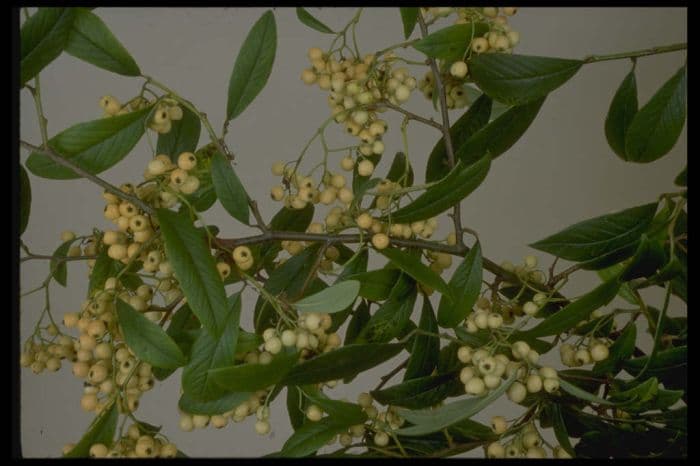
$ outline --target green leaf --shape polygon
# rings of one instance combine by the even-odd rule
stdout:
[[[508,379],[502,382],[500,386],[486,395],[478,397],[472,397],[447,404],[435,409],[428,409],[413,411],[402,409],[398,409],[399,415],[415,425],[397,430],[396,434],[407,436],[419,436],[438,431],[459,422],[472,417],[501,397],[515,380],[518,374],[513,373]]]
[[[429,407],[437,404],[441,402],[461,386],[463,391],[463,386],[457,377],[455,372],[446,374],[432,376],[430,375],[412,379],[390,387],[370,392],[373,397],[379,402],[385,405],[399,406],[411,409],[420,409]]]
[[[613,406],[617,404],[613,402],[603,399],[597,396],[579,388],[576,386],[561,378],[559,378],[560,388],[567,393],[577,398],[593,403],[604,405]]]
[[[215,384],[221,389],[225,391],[242,391],[253,392],[276,384],[286,376],[291,368],[297,363],[299,356],[296,351],[289,351],[276,354],[269,364],[243,364],[234,366],[222,367],[209,370],[209,375]]]
[[[405,39],[408,39],[411,35],[414,29],[417,22],[420,8],[416,7],[399,7],[403,26],[403,30]]]
[[[182,394],[178,403],[178,407],[183,411],[190,414],[209,415],[221,414],[231,410],[250,399],[253,393],[249,392],[234,392],[224,395],[223,397],[210,401],[200,401],[194,399],[186,393]]]
[[[299,388],[295,386],[288,386],[287,391],[286,406],[292,428],[296,431],[297,430],[304,425],[306,417],[305,412],[307,400],[302,394]]]
[[[374,314],[363,328],[355,342],[363,342],[386,343],[399,336],[410,320],[417,294],[415,286],[411,283],[408,293],[398,292],[406,281],[405,277],[402,277],[395,287],[390,296]]]
[[[488,155],[480,160],[466,167],[460,161],[447,176],[427,189],[424,193],[412,202],[392,213],[391,218],[393,223],[407,223],[430,218],[447,210],[473,192],[484,180],[489,170],[491,159]]]
[[[216,268],[214,260],[204,237],[194,226],[187,213],[178,214],[163,208],[157,210],[157,216],[164,241],[166,254],[174,269],[175,276],[178,280],[182,289],[193,312],[211,335],[217,337],[222,333],[228,308],[223,285]]]
[[[679,185],[677,186],[687,187],[687,164],[682,171],[678,174],[674,181],[674,184]]]
[[[625,78],[620,85],[614,96],[609,108],[605,123],[605,135],[610,146],[617,155],[625,161],[627,158],[625,143],[625,135],[638,109],[638,104],[636,80],[633,68]]]
[[[412,167],[409,160],[408,160],[403,152],[397,152],[393,160],[388,173],[385,178],[391,181],[398,183],[403,187],[412,186],[414,181],[414,175]]]
[[[249,217],[248,196],[240,180],[225,156],[217,152],[212,159],[211,172],[211,177],[218,199],[229,214],[244,224],[249,225]]]
[[[198,116],[186,107],[181,107],[183,114],[182,119],[178,120],[171,120],[171,130],[167,133],[158,135],[156,152],[159,154],[167,154],[175,164],[177,159],[182,152],[195,152],[200,138],[201,126],[201,122]]]
[[[492,106],[492,100],[487,96],[482,94],[458,120],[454,123],[450,129],[450,136],[455,154],[459,153],[460,148],[475,134],[489,122]],[[426,168],[426,182],[430,183],[442,179],[450,172],[449,161],[445,145],[444,137],[442,137],[433,148],[429,156]]]
[[[422,334],[418,334],[415,338],[412,346],[410,359],[409,358],[403,380],[405,381],[429,375],[437,365],[440,346],[440,342],[439,337]],[[434,333],[438,333],[438,326],[432,306],[427,296],[425,295],[418,328],[426,332]]]
[[[209,369],[231,366],[235,363],[235,355],[237,351],[241,308],[240,291],[228,298],[223,331],[220,338],[216,338],[206,331],[200,331],[199,335],[192,346],[190,359],[182,374],[182,385],[184,393],[195,400],[202,401],[213,401],[221,397],[225,394],[213,381]]]
[[[455,151],[455,158],[465,165],[469,165],[480,160],[487,152],[493,160],[504,153],[514,145],[531,125],[545,100],[543,97],[526,104],[510,108],[476,132]],[[499,102],[495,102],[493,106],[494,112]]]
[[[521,333],[530,337],[539,337],[552,335],[556,335],[562,332],[570,329],[583,320],[587,319],[592,312],[609,303],[616,295],[619,289],[620,283],[617,279],[613,278],[597,287],[552,315],[533,328]]]
[[[200,330],[200,324],[186,303],[175,312],[170,320],[170,323],[165,333],[172,338],[178,346],[183,354],[187,356],[189,364],[189,354],[194,343],[199,336]],[[154,366],[153,372],[156,379],[161,381],[169,377],[176,369],[165,369]],[[193,335],[193,331],[198,332]]]
[[[59,56],[68,40],[76,8],[64,8],[42,7],[25,21],[20,31],[20,86],[24,86],[25,83],[35,76],[46,66]]]
[[[297,7],[296,12],[297,17],[302,23],[315,30],[322,33],[335,34],[335,32],[308,12],[305,8]]]
[[[355,342],[355,341],[371,318],[369,311],[369,305],[363,299],[354,311],[351,319],[347,327],[344,340],[344,345],[348,345]]]
[[[124,301],[119,298],[116,309],[118,318],[124,339],[127,344],[138,358],[156,367],[166,368],[175,368],[185,365],[187,361],[177,344],[166,333],[160,326],[148,319]]]
[[[450,62],[463,59],[473,37],[483,36],[489,29],[487,24],[479,22],[480,23],[473,23],[452,25],[434,32],[414,43],[413,47],[422,52],[429,57],[441,59]]]
[[[472,58],[469,63],[470,74],[472,78],[482,91],[494,99],[510,105],[520,105],[545,96],[569,80],[584,63],[580,60],[576,60],[546,57],[504,54],[493,53],[477,55]]]
[[[24,167],[20,164],[20,174],[19,178],[20,192],[19,196],[20,200],[19,217],[20,215],[19,228],[20,237],[24,232],[28,224],[30,214],[32,197],[31,192],[31,185],[26,171]]]
[[[344,346],[329,352],[323,353],[294,367],[281,382],[286,385],[312,384],[354,376],[384,362],[401,352],[404,344],[390,344],[370,343],[368,344],[352,344]]]
[[[110,168],[126,157],[140,139],[144,133],[145,118],[151,110],[151,106],[144,109],[125,114],[77,124],[61,132],[49,140],[49,147],[58,154],[93,175],[98,174]],[[27,160],[26,165],[27,169],[37,176],[50,179],[76,179],[81,177],[68,168],[60,165],[45,155],[38,152],[32,152]]]
[[[363,423],[367,420],[367,416],[359,405],[343,401],[331,399],[312,385],[300,387],[305,396],[311,403],[316,405],[322,409],[324,413],[338,421],[351,425]]]
[[[622,367],[623,363],[632,357],[635,348],[637,332],[636,327],[633,323],[626,326],[626,328],[609,348],[609,357],[603,361],[597,362],[592,370],[594,373],[599,375],[611,373],[615,376]]]
[[[296,302],[293,306],[300,312],[308,312],[335,313],[344,310],[354,302],[358,294],[360,287],[360,282],[353,280],[348,280],[336,284],[325,289],[315,294],[306,297]]]
[[[313,269],[318,251],[318,246],[314,246],[306,249],[299,254],[291,258],[275,269],[270,274],[263,288],[271,295],[276,296],[284,293],[287,299],[295,299],[301,290],[309,274]],[[267,328],[274,325],[276,314],[272,307],[263,296],[260,296],[256,304],[254,314],[254,323],[256,332],[260,334]],[[306,291],[314,292],[311,289]]]
[[[107,278],[114,276],[119,272],[119,268],[116,264],[120,264],[108,256],[108,247],[103,247],[98,253],[93,267],[90,273],[89,280],[88,293],[91,297],[94,292],[103,289]]]
[[[665,265],[667,259],[662,242],[658,240],[650,240],[646,234],[642,234],[636,253],[625,267],[621,275],[621,281],[628,281],[642,277],[648,277],[653,275]]]
[[[226,121],[230,120],[241,114],[260,92],[267,82],[272,69],[276,51],[277,41],[277,35],[275,19],[272,11],[267,11],[256,21],[242,45],[235,62],[229,82]]]
[[[379,251],[386,257],[397,267],[420,283],[438,291],[449,299],[452,299],[452,291],[440,276],[419,260],[421,259],[412,255],[397,248],[389,248]]]
[[[625,268],[625,263],[618,263],[609,267],[602,269],[596,271],[598,275],[604,282],[615,276],[619,276]],[[628,283],[622,283],[618,292],[619,296],[628,302],[634,305],[639,305],[638,301]]]
[[[360,282],[360,286],[359,295],[364,298],[373,301],[383,301],[388,297],[393,287],[402,273],[396,269],[385,269],[387,268],[351,275],[347,278]]]
[[[553,427],[556,438],[560,445],[567,453],[573,457],[575,453],[570,441],[569,435],[564,422],[560,406],[556,403],[551,403],[548,407],[552,415]]]
[[[448,296],[443,295],[440,300],[437,317],[439,325],[446,328],[453,328],[460,324],[470,312],[479,296],[483,274],[481,250],[480,243],[477,241],[467,254],[462,262],[454,272],[450,280],[449,285],[453,299]]]
[[[648,163],[658,159],[670,151],[678,139],[685,123],[686,111],[686,81],[687,77],[686,66],[682,66],[655,94],[635,115],[626,133],[625,144],[627,156],[626,160],[641,163]]]
[[[94,419],[86,432],[81,439],[70,451],[63,455],[64,458],[71,458],[88,457],[90,448],[93,444],[100,443],[104,444],[109,448],[112,444],[117,425],[119,414],[116,403],[112,401],[109,406],[104,409],[99,416]]]
[[[350,425],[338,421],[331,417],[327,417],[317,422],[310,422],[306,423],[293,434],[285,443],[280,451],[274,456],[295,458],[309,456],[317,450],[325,445],[338,434],[345,432]]]
[[[617,257],[619,262],[632,255],[641,236],[651,224],[657,208],[657,203],[650,203],[644,205],[597,217],[580,222],[566,228],[558,233],[529,245],[534,248],[574,262],[591,262],[622,249],[629,250],[623,257]]]
[[[49,264],[50,273],[51,273],[55,281],[65,287],[67,283],[67,262],[64,260],[59,260],[66,257],[70,247],[75,240],[70,240],[63,243],[57,248],[53,254]]]
[[[103,69],[126,76],[139,76],[141,71],[133,58],[120,42],[116,38],[102,20],[87,9],[77,8],[75,12],[75,17],[65,49],[67,53]]]
[[[658,352],[645,373],[650,376],[653,371],[667,369],[672,367],[683,366],[687,365],[687,345],[680,347],[676,347]],[[624,361],[623,368],[631,374],[635,375],[641,371],[647,363],[649,356],[643,356]]]
[[[304,209],[299,210],[283,207],[274,215],[270,222],[270,230],[277,231],[282,231],[305,232],[312,221],[315,209],[313,203],[308,203]],[[278,242],[263,244],[260,248],[260,255],[267,263],[267,258],[275,258],[282,248]]]

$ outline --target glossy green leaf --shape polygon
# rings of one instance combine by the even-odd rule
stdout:
[[[318,390],[315,386],[309,385],[301,387],[303,394],[312,404],[316,405],[322,409],[324,413],[338,421],[351,425],[363,423],[367,420],[367,416],[359,405],[345,401],[331,399],[322,392]]]
[[[627,158],[625,143],[625,139],[626,133],[638,109],[637,87],[636,80],[633,68],[621,83],[614,96],[609,108],[605,123],[605,135],[610,146],[617,155],[625,161]]]
[[[348,280],[336,284],[325,289],[315,294],[306,297],[294,303],[294,307],[301,312],[335,313],[344,310],[354,302],[358,294],[360,287],[360,282],[353,280]]]
[[[212,181],[218,198],[222,205],[229,214],[241,222],[247,225],[249,224],[249,215],[248,196],[240,180],[233,169],[231,165],[224,155],[216,153],[212,159],[211,172]]]
[[[68,41],[75,13],[76,8],[64,8],[42,7],[25,21],[20,30],[20,85],[22,86],[28,81],[35,76],[46,66],[59,56]]]
[[[548,407],[552,415],[553,425],[555,436],[560,445],[567,453],[573,457],[575,453],[570,441],[569,435],[562,415],[560,406],[556,403],[551,403]]]
[[[682,171],[678,174],[674,181],[674,184],[679,185],[677,186],[687,187],[687,164]]]
[[[347,430],[350,425],[345,423],[339,422],[331,417],[327,417],[317,422],[310,422],[306,423],[293,434],[285,443],[280,451],[273,456],[296,458],[308,456],[327,444],[333,438],[337,435]]]
[[[629,324],[609,348],[609,357],[602,361],[596,363],[592,371],[596,374],[603,374],[612,373],[614,376],[621,369],[624,362],[632,357],[635,348],[637,332],[635,324]]]
[[[420,51],[429,57],[441,59],[450,62],[462,59],[471,43],[472,38],[482,36],[489,30],[488,25],[480,22],[476,23],[460,24],[449,26],[431,33],[427,36],[414,43],[413,47]]]
[[[226,305],[226,311],[223,331],[218,339],[214,337],[208,332],[202,329],[192,346],[190,360],[183,370],[182,375],[182,383],[183,391],[194,400],[203,401],[212,401],[222,397],[225,393],[215,385],[209,372],[210,369],[229,366],[235,364],[235,355],[237,351],[241,308],[240,292],[228,298]]]
[[[455,154],[459,154],[459,149],[475,134],[489,122],[492,106],[492,100],[487,96],[482,94],[456,122],[450,127],[450,136]],[[445,177],[450,171],[449,161],[445,145],[444,137],[441,137],[433,148],[429,156],[426,168],[426,183],[437,181]]]
[[[617,279],[613,278],[597,287],[563,308],[543,321],[533,328],[521,333],[530,337],[540,337],[552,335],[556,335],[572,328],[578,323],[588,318],[591,313],[609,303],[616,295],[619,289],[620,283]]]
[[[352,275],[347,278],[361,282],[360,285],[359,295],[364,298],[374,301],[381,301],[387,298],[401,273],[398,269],[385,269],[381,269]]]
[[[241,114],[260,92],[267,82],[272,69],[277,47],[277,34],[275,18],[272,11],[267,11],[256,22],[251,29],[241,47],[235,62],[229,82],[227,103],[226,120],[230,120]]]
[[[178,404],[179,409],[189,414],[212,415],[221,414],[233,409],[249,399],[254,394],[249,392],[235,392],[227,394],[220,398],[210,401],[203,401],[195,400],[186,393],[183,393],[180,398]]]
[[[403,26],[403,30],[405,39],[408,39],[411,35],[415,27],[418,20],[418,16],[420,13],[420,7],[400,7],[399,9]]]
[[[682,66],[635,115],[626,133],[625,146],[628,161],[643,163],[651,162],[660,158],[672,149],[679,137],[684,125],[686,116],[686,85],[687,75],[686,66]]]
[[[181,287],[193,312],[212,336],[218,336],[222,333],[228,308],[224,288],[208,246],[204,237],[194,226],[187,213],[179,214],[163,208],[157,210],[157,216],[164,241],[166,254],[173,267],[175,276],[178,280]]]
[[[189,361],[189,356],[193,345],[202,330],[198,321],[187,304],[183,304],[171,317],[169,326],[166,330],[166,334],[171,337]],[[176,369],[165,369],[157,367],[153,367],[153,373],[155,378],[162,381],[170,376]]]
[[[596,271],[598,275],[604,282],[615,276],[619,276],[625,268],[625,263],[618,263],[609,267],[602,269]],[[639,303],[628,283],[622,283],[618,292],[619,296],[631,304],[636,305]]]
[[[448,299],[452,299],[452,291],[438,274],[420,261],[420,259],[398,248],[389,248],[379,251],[386,257],[397,267],[420,283],[440,292],[444,296]]]
[[[414,181],[414,172],[409,160],[408,160],[403,152],[397,152],[393,160],[388,173],[385,178],[398,184],[403,187],[412,186]]]
[[[371,318],[367,302],[361,301],[359,305],[355,309],[352,315],[352,317],[347,327],[344,340],[344,345],[348,345],[354,342],[362,331]]]
[[[667,257],[663,245],[661,241],[649,239],[645,233],[641,237],[637,250],[632,258],[625,268],[621,275],[621,281],[629,281],[636,278],[649,277],[653,275],[663,267],[667,260]]]
[[[617,258],[621,261],[632,255],[641,236],[651,224],[653,218],[657,208],[657,203],[650,203],[644,205],[593,218],[574,224],[557,233],[530,245],[534,248],[571,261],[580,262],[593,261],[623,248],[633,247],[625,257]]]
[[[650,364],[646,373],[650,375],[653,371],[683,366],[687,366],[687,345],[680,347],[676,347],[658,352]],[[642,356],[624,361],[623,368],[634,376],[638,373],[647,365],[649,356]]]
[[[52,276],[55,281],[64,287],[67,285],[67,263],[64,259],[67,255],[68,251],[75,240],[70,240],[63,243],[55,250],[49,263],[49,269]]]
[[[312,221],[315,209],[313,203],[308,203],[305,208],[299,210],[283,207],[274,215],[270,222],[270,230],[277,231],[282,231],[305,232]],[[267,258],[275,258],[281,249],[280,244],[276,242],[272,243],[263,244],[260,248],[260,256],[267,260]]]
[[[363,328],[355,342],[361,342],[386,343],[398,337],[409,321],[412,313],[417,294],[415,286],[411,286],[410,292],[398,294],[395,287],[390,296],[380,307],[374,314]],[[400,280],[397,285],[402,283]]]
[[[510,108],[476,132],[466,141],[456,149],[455,158],[465,165],[470,165],[479,160],[487,153],[494,159],[503,154],[514,145],[531,125],[538,113],[546,98],[542,97],[531,102]],[[494,112],[497,107],[498,102],[494,102],[492,107]]]
[[[65,458],[71,458],[88,457],[90,449],[93,444],[100,443],[110,447],[113,442],[119,416],[119,412],[116,404],[113,400],[92,422],[88,429],[79,442],[67,453],[62,456]]]
[[[318,251],[318,247],[310,247],[285,262],[271,272],[263,288],[272,296],[277,296],[283,293],[288,301],[296,299],[308,276],[312,272]],[[267,328],[273,325],[276,314],[272,307],[261,295],[256,304],[254,314],[254,323],[256,332],[260,334]]]
[[[386,361],[398,354],[403,348],[402,344],[392,344],[371,343],[367,344],[354,344],[346,345],[332,351],[321,354],[294,367],[281,382],[286,385],[312,384],[354,376]]]
[[[141,71],[133,58],[100,18],[85,8],[75,8],[75,16],[65,48],[67,53],[96,66],[115,73],[128,76],[139,76]]]
[[[559,377],[560,388],[565,392],[575,397],[591,403],[610,406],[618,404],[599,397],[578,387],[563,379]]]
[[[49,147],[58,154],[91,174],[98,174],[110,168],[126,157],[143,135],[145,120],[152,108],[148,107],[144,109],[125,114],[77,124],[61,132],[49,140]],[[54,179],[76,179],[81,177],[70,169],[58,164],[47,156],[38,152],[32,152],[27,160],[26,165],[27,169],[35,175],[43,178]]]
[[[370,392],[371,395],[379,402],[385,405],[398,406],[411,409],[420,409],[429,407],[439,403],[461,386],[463,391],[463,385],[459,380],[456,373],[450,373],[434,376],[430,375],[412,379],[390,387]]]
[[[322,33],[335,34],[335,32],[308,12],[305,8],[297,7],[296,12],[297,17],[302,23],[315,30]]]
[[[412,202],[392,213],[391,220],[395,223],[408,223],[433,217],[447,210],[473,192],[485,179],[490,167],[491,157],[486,156],[469,166],[464,166],[460,161],[446,177],[430,187],[421,195]]]
[[[513,373],[507,380],[503,381],[501,385],[486,395],[478,397],[471,397],[440,406],[439,408],[414,411],[403,409],[398,410],[399,414],[405,419],[415,425],[402,428],[396,431],[397,434],[407,436],[420,436],[441,430],[463,420],[472,417],[501,397],[515,380],[517,375]]]
[[[20,199],[19,216],[20,217],[19,224],[19,235],[21,236],[24,232],[28,224],[31,208],[32,195],[31,194],[31,185],[26,170],[21,164],[19,167],[20,171],[19,182],[20,188],[19,201]]]
[[[186,359],[177,345],[158,324],[151,321],[120,298],[117,302],[116,311],[124,340],[138,358],[156,367],[167,368],[176,368],[186,364]]]
[[[448,328],[452,328],[460,324],[471,311],[479,296],[483,274],[481,250],[480,243],[477,241],[467,254],[462,262],[454,272],[449,282],[449,286],[453,300],[444,295],[441,297],[438,309],[437,318],[439,325]]]
[[[213,369],[209,370],[209,375],[215,384],[221,389],[225,391],[242,391],[253,392],[276,384],[288,374],[290,370],[297,362],[299,356],[296,351],[280,352],[273,357],[272,361],[268,364],[251,363]]]
[[[304,425],[306,418],[305,410],[307,405],[307,399],[302,394],[299,388],[295,386],[287,386],[287,392],[286,405],[287,411],[292,427],[295,431]]]
[[[158,135],[156,152],[159,154],[167,154],[175,164],[180,154],[184,152],[195,152],[200,139],[201,127],[201,122],[198,116],[186,107],[181,107],[184,116],[179,120],[171,120],[171,130],[167,133]],[[200,183],[200,189],[204,187]]]
[[[404,375],[404,381],[430,375],[437,365],[440,346],[440,341],[438,337],[429,335],[420,334],[416,335],[411,350],[411,355],[408,361]],[[436,317],[429,298],[425,295],[418,328],[426,332],[435,333],[439,331]]]
[[[510,105],[520,105],[545,96],[569,80],[584,63],[579,60],[563,59],[557,58],[493,53],[477,55],[472,58],[469,63],[470,75],[481,90],[494,99]]]

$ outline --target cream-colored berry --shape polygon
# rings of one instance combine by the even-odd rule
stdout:
[[[371,176],[374,171],[374,164],[369,160],[365,159],[365,160],[360,161],[357,167],[358,173],[361,176]]]
[[[181,169],[189,171],[193,169],[197,164],[197,160],[195,155],[191,152],[182,152],[178,157],[177,165]]]
[[[543,382],[540,376],[535,374],[531,374],[526,380],[526,387],[528,392],[532,393],[536,393],[542,390],[543,386]]]
[[[468,68],[466,63],[462,61],[457,61],[452,64],[450,68],[450,74],[454,77],[460,79],[464,78],[468,72]]]
[[[459,361],[466,364],[470,362],[471,362],[472,356],[472,349],[467,346],[463,346],[458,349],[457,355],[459,360]]]
[[[258,420],[255,424],[255,431],[260,435],[267,435],[270,431],[270,425],[268,421],[266,420]]]
[[[390,242],[389,238],[386,234],[382,233],[378,233],[373,235],[371,241],[374,247],[378,250],[382,250],[388,247]]]
[[[389,435],[385,432],[379,431],[381,432],[376,432],[374,436],[374,443],[378,446],[383,447],[389,444]]]
[[[475,372],[473,367],[469,366],[463,368],[461,369],[459,377],[461,382],[466,385],[471,379],[475,377]]]
[[[465,385],[465,390],[468,394],[477,395],[475,396],[482,395],[486,391],[486,387],[484,382],[482,378],[478,377],[472,377]]]
[[[311,421],[316,422],[321,420],[323,416],[323,412],[318,406],[314,405],[311,405],[307,407],[306,412],[306,417]]]
[[[548,378],[543,380],[543,386],[544,390],[548,393],[552,393],[558,390],[560,386],[559,379]]]
[[[340,165],[342,169],[346,171],[350,171],[353,170],[355,162],[352,156],[348,155],[341,159]]]
[[[489,46],[487,39],[480,37],[479,38],[475,38],[471,43],[471,47],[474,52],[478,54],[486,52],[488,50]]]
[[[602,361],[608,358],[609,354],[609,350],[607,346],[601,343],[593,345],[590,349],[590,355],[592,360],[596,362]]]
[[[591,356],[590,352],[586,349],[583,349],[583,348],[575,352],[574,360],[580,365],[585,365],[590,363],[591,361]]]
[[[505,448],[500,443],[496,442],[492,442],[487,448],[487,456],[490,458],[505,458]]]
[[[510,400],[516,403],[520,403],[526,398],[527,394],[527,390],[525,386],[521,383],[516,381],[508,388],[507,395]]]
[[[179,420],[179,427],[182,431],[187,432],[191,432],[194,428],[193,418],[190,414],[182,413]]]

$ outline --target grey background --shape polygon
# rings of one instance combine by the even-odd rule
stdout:
[[[533,253],[526,245],[578,220],[653,201],[660,192],[674,190],[673,179],[687,161],[685,129],[676,147],[664,159],[645,165],[623,163],[607,146],[602,125],[613,93],[631,66],[628,60],[585,65],[576,76],[549,97],[526,135],[503,157],[496,161],[485,183],[462,204],[464,224],[480,232],[485,256],[497,261],[521,262],[523,255]],[[238,48],[263,9],[233,8],[98,8],[96,12],[131,53],[144,72],[169,85],[208,114],[217,132],[223,123],[227,85]],[[237,155],[236,170],[253,198],[259,199],[263,217],[268,219],[281,207],[267,198],[270,187],[277,182],[268,169],[275,160],[294,160],[307,140],[329,114],[324,93],[299,81],[300,70],[308,66],[306,51],[311,46],[327,47],[331,39],[300,24],[292,8],[277,8],[278,46],[273,72],[266,87],[244,114],[231,123],[227,144]],[[522,34],[516,53],[573,58],[638,49],[686,41],[688,16],[684,8],[521,8],[510,24]],[[60,373],[36,376],[24,368],[21,377],[21,438],[24,456],[36,457],[58,456],[64,443],[77,441],[93,416],[80,410],[81,383],[66,366]],[[178,428],[179,372],[144,396],[137,417],[164,427],[163,432],[190,456],[259,456],[279,449],[291,431],[284,408],[284,393],[278,398],[272,411],[273,434],[267,439],[254,434],[253,419],[218,430],[211,428],[183,434]],[[64,54],[41,73],[44,106],[51,136],[74,123],[100,118],[99,97],[108,93],[125,100],[139,92],[141,80],[116,76]],[[102,217],[101,189],[84,180],[65,182],[38,179],[31,174],[33,202],[29,225],[23,239],[33,252],[50,254],[60,243],[59,233],[67,228],[87,234],[93,226],[108,228],[110,224]],[[378,8],[366,10],[358,27],[360,49],[364,54],[404,40],[397,9]],[[675,53],[639,59],[636,69],[641,104],[685,62],[686,53]],[[52,310],[59,321],[64,312],[77,310],[87,287],[85,263],[69,263],[69,288],[51,285]],[[144,138],[124,162],[100,175],[114,184],[139,181],[151,154]],[[411,123],[409,154],[421,182],[426,158],[437,138],[435,130]],[[391,365],[386,363],[352,382],[328,392],[333,396],[354,399],[358,392],[372,388]],[[41,140],[30,94],[25,90],[21,94],[21,138],[39,144]],[[44,303],[41,293],[22,299],[20,342],[29,336]],[[231,237],[252,233],[227,216],[218,204],[203,215]],[[21,267],[21,287],[24,291],[39,284],[47,276],[47,261],[29,261]],[[355,10],[344,8],[315,8],[310,10],[333,29],[343,26]],[[574,297],[599,281],[593,273],[579,272],[564,291]],[[391,128],[385,139],[388,154],[400,149],[399,117],[386,113]],[[506,400],[482,412],[480,420],[500,413],[512,418],[520,411]],[[432,108],[418,91],[407,104],[408,109],[430,116]],[[350,141],[333,125],[327,133],[332,146]],[[251,318],[254,295],[244,297],[245,320]],[[308,153],[309,161],[322,155],[318,144]],[[447,219],[442,219],[438,239],[447,234]],[[551,258],[540,256],[542,265],[548,266]],[[658,292],[646,296],[659,303]],[[23,164],[28,154],[22,150],[19,158]],[[383,161],[378,170],[386,171],[388,162]],[[462,113],[453,110],[452,122]],[[403,56],[420,57],[407,50]],[[415,71],[416,78],[422,77],[424,70]],[[467,456],[482,456],[479,450]]]

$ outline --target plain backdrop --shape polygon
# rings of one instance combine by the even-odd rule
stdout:
[[[547,98],[536,120],[520,141],[494,164],[485,182],[462,205],[463,223],[479,232],[484,255],[498,262],[509,260],[516,263],[532,251],[526,245],[579,220],[653,201],[662,192],[674,190],[673,179],[686,166],[686,132],[668,155],[652,164],[627,164],[614,155],[606,142],[602,126],[611,98],[632,64],[627,59],[587,65]],[[135,58],[143,72],[167,84],[207,113],[218,132],[223,124],[228,81],[237,52],[251,26],[265,10],[254,8],[97,8],[96,12]],[[268,220],[281,206],[269,200],[269,188],[279,181],[269,172],[275,160],[293,160],[329,112],[324,91],[303,84],[298,76],[307,65],[306,50],[313,46],[327,47],[332,39],[299,23],[292,8],[275,8],[279,42],[273,72],[264,90],[241,116],[231,123],[227,143],[237,156],[235,169],[253,198],[258,199],[263,216]],[[688,12],[682,8],[521,8],[510,24],[522,34],[516,53],[570,58],[634,50],[686,41]],[[220,430],[210,428],[185,434],[177,428],[180,371],[143,397],[137,417],[156,425],[189,456],[259,456],[278,450],[291,431],[281,394],[272,409],[273,434],[266,438],[254,434],[254,417]],[[64,443],[77,441],[94,416],[79,409],[82,382],[71,375],[68,363],[59,373],[36,376],[24,368],[21,377],[21,436],[23,455],[31,457],[59,456]],[[100,118],[99,97],[109,93],[124,101],[138,93],[143,80],[114,75],[64,54],[41,73],[44,108],[50,136],[78,122]],[[103,216],[102,189],[85,180],[65,181],[42,180],[30,174],[33,202],[28,228],[22,239],[34,253],[50,254],[60,243],[59,232],[68,229],[87,234],[93,227],[110,228]],[[356,29],[361,53],[372,52],[404,40],[397,8],[368,8]],[[685,51],[638,59],[637,80],[642,105],[686,61]],[[68,263],[69,287],[51,285],[51,309],[59,321],[64,312],[78,310],[87,288],[85,263]],[[123,162],[100,175],[112,183],[139,182],[152,153],[144,138]],[[408,153],[421,183],[426,159],[438,136],[434,129],[411,123]],[[385,364],[360,376],[351,384],[327,392],[333,397],[355,399],[358,392],[371,389],[392,364]],[[41,142],[33,103],[27,90],[21,92],[21,138],[36,144]],[[40,292],[21,300],[20,342],[29,337],[44,303]],[[228,238],[252,233],[229,217],[218,203],[203,215],[209,224],[217,224]],[[21,266],[21,289],[25,291],[41,283],[48,271],[47,261],[29,261]],[[355,12],[347,8],[311,8],[312,12],[333,29],[341,28]],[[579,272],[564,291],[574,297],[598,283],[595,273]],[[385,114],[391,126],[385,140],[388,155],[401,149],[398,115]],[[513,419],[521,410],[504,399],[481,413],[477,419],[485,420],[498,413]],[[407,104],[407,109],[440,118],[418,91]],[[245,295],[243,324],[249,329],[255,295]],[[327,131],[330,144],[351,142],[336,125]],[[445,238],[449,219],[443,218],[437,238]],[[307,157],[319,160],[321,147],[314,145]],[[419,53],[407,49],[402,56],[420,59]],[[378,168],[380,174],[388,170],[389,155]],[[659,303],[660,294],[652,290],[646,296]],[[552,258],[539,255],[542,265],[548,266]],[[454,122],[463,110],[454,110],[449,115]],[[416,78],[421,78],[426,70],[413,68]],[[672,312],[679,312],[678,301],[673,301]],[[22,150],[19,160],[24,163],[28,154]],[[466,456],[482,456],[479,449]],[[209,142],[204,132],[200,144]]]

